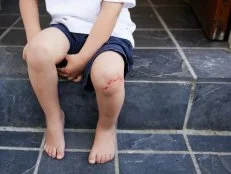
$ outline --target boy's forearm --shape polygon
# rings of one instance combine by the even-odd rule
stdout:
[[[20,0],[19,2],[20,10],[24,25],[26,33],[28,43],[39,31],[40,33],[41,29],[39,21],[39,15],[38,4],[38,0]]]
[[[82,55],[83,58],[85,63],[87,63],[91,58],[110,37],[116,24],[117,20],[122,8],[123,8],[123,4],[121,3],[115,3],[103,2],[102,6],[101,11],[96,22],[93,27],[89,35],[87,40],[84,45],[79,54]]]

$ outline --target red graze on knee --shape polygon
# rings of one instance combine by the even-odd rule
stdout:
[[[118,81],[122,81],[123,80],[122,77],[119,77],[113,80],[109,80],[107,84],[103,89],[106,90],[110,88],[111,84],[112,84]]]

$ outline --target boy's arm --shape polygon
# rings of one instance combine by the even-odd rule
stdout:
[[[63,68],[58,68],[59,75],[63,76],[64,77],[69,77],[68,79],[72,80],[79,76],[80,77],[83,70],[86,65],[97,51],[98,51],[103,44],[108,41],[113,31],[117,21],[119,15],[123,7],[123,3],[113,2],[105,2],[103,1],[100,13],[84,45],[79,53],[75,55],[67,55],[66,59],[68,62],[67,66]]]
[[[20,10],[21,14],[25,29],[27,38],[28,43],[37,33],[38,33],[42,30],[41,29],[39,21],[39,15],[38,4],[38,0],[20,0],[19,2]]]
[[[99,15],[96,22],[91,31],[84,45],[79,54],[83,58],[85,63],[87,63],[92,57],[100,48],[110,37],[116,24],[117,20],[122,8],[123,8],[123,3],[119,3],[105,2],[103,1],[100,14]]]

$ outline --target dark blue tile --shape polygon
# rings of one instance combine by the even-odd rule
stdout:
[[[211,152],[231,152],[231,136],[205,136],[193,135],[189,135],[188,138],[193,151]]]
[[[175,46],[172,41],[168,35],[165,31],[140,31],[138,30],[134,32],[134,36],[136,43],[136,47],[175,47]]]
[[[124,107],[120,116],[119,127],[125,129],[182,129],[190,92],[191,90],[191,84],[170,84],[137,83],[126,83],[126,98]],[[30,84],[29,80],[6,80],[0,79],[0,115],[2,116],[0,120],[0,125],[5,126],[34,127],[40,127],[44,126],[44,115],[38,103]],[[95,128],[98,118],[98,111],[94,93],[90,93],[83,90],[81,85],[65,81],[59,82],[59,92],[61,101],[61,105],[66,114],[66,128]]]
[[[19,2],[16,0],[17,1],[13,0],[3,0],[1,6],[2,4],[1,8],[2,7],[0,11],[0,14],[20,14],[19,6]],[[46,8],[44,3],[39,3],[39,10],[40,14],[47,14]]]
[[[65,132],[65,143],[66,149],[91,149],[91,148],[93,144],[94,137],[94,133],[88,133],[72,132]]]
[[[126,94],[125,103],[122,111],[119,118],[118,127],[121,129],[182,129],[184,121],[190,93],[191,89],[191,84],[164,84],[160,83],[156,84],[152,83],[126,83]]]
[[[208,40],[203,32],[204,31],[196,30],[188,30],[186,31],[171,31],[177,40],[179,42],[180,46],[185,47],[217,47],[228,48],[228,46],[227,41],[214,41]]]
[[[158,7],[157,9],[160,14],[169,28],[201,28],[200,24],[196,17],[191,8],[187,6],[185,7],[174,7],[168,6],[170,7]]]
[[[0,19],[1,23],[0,21],[0,27],[9,27],[20,17],[17,15],[0,15]]]
[[[0,146],[21,147],[31,147],[38,148],[40,147],[43,136],[43,133],[35,132],[7,132],[3,131],[5,132],[0,132]]]
[[[5,30],[6,29],[0,29],[0,37],[1,35]]]
[[[9,45],[23,46],[27,43],[26,39],[26,35],[24,30],[22,29],[13,29],[11,30],[5,35],[1,41],[1,45],[6,45],[11,46]]]
[[[225,50],[210,50],[206,49],[200,50],[195,49],[197,50],[184,50],[185,53],[189,61],[197,75],[199,79],[199,80],[210,81],[214,81],[220,80],[218,81],[225,80],[231,80],[231,55],[229,51]]]
[[[38,155],[38,152],[32,151],[6,151],[0,150],[0,173],[3,174],[11,174],[20,173],[33,174]]]
[[[0,77],[4,78],[9,77],[17,78],[18,77],[24,77],[22,78],[28,77],[27,72],[26,62],[22,59],[22,56],[23,48],[17,48],[3,47],[1,48],[0,49],[0,60],[1,64],[0,65]]]
[[[231,130],[231,119],[230,115],[231,113],[230,109],[231,103],[231,85],[227,84],[215,84],[201,83],[196,85],[196,92],[194,102],[192,108],[191,113],[187,127],[190,129],[202,129],[221,130],[226,131]]]
[[[171,5],[169,6],[178,5],[186,5],[186,2],[183,0],[150,0],[152,1],[154,5]]]
[[[34,92],[33,92],[30,84],[29,81],[25,80],[5,80],[1,79],[0,82],[0,116],[1,114],[0,125],[2,126],[6,126],[27,127],[40,127],[45,124],[44,123],[44,116],[42,111],[35,97]]]
[[[181,79],[184,80],[188,80],[192,79],[192,77],[187,67],[179,54],[177,50],[163,49],[151,49],[153,50],[147,49],[136,49],[138,50],[134,50],[133,59],[134,57],[134,64],[132,70],[128,73],[127,78],[130,80],[162,80],[166,79],[171,80],[177,80]]]
[[[170,135],[160,134],[118,134],[117,136],[118,146],[119,150],[150,150],[169,151],[187,151],[187,148],[184,139],[182,135],[174,135],[168,134]]]
[[[156,16],[153,12],[151,8],[149,7],[135,7],[137,8],[133,8],[129,11],[131,12],[132,19],[135,23],[138,29],[139,28],[163,28]]]
[[[55,160],[49,157],[44,153],[42,157],[38,173],[41,174],[61,174],[68,173],[94,174],[103,174],[101,173],[108,174],[114,174],[115,172],[114,162],[113,161],[105,164],[99,165],[92,165],[88,164],[88,153],[74,153],[66,152],[63,160]]]
[[[196,155],[197,161],[198,163],[202,174],[230,174],[231,172],[231,156],[213,155]]]
[[[169,174],[167,173],[176,174],[186,174],[184,173],[191,174],[196,174],[190,155],[173,155],[165,154],[161,155],[141,154],[120,154],[119,156],[120,172],[122,174],[154,174],[152,173],[159,174]]]
[[[150,6],[148,2],[144,0],[136,0],[136,5],[137,7],[144,6]]]

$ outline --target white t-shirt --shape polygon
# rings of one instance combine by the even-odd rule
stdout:
[[[76,33],[89,34],[100,12],[102,0],[46,0],[46,7],[48,12],[52,16],[52,20],[51,24],[62,23],[68,28],[70,32]],[[128,8],[133,8],[136,4],[136,0],[103,0],[109,2],[115,2],[124,3],[124,6],[120,14],[115,27],[113,31],[112,36],[123,38],[129,40],[134,47],[134,39],[132,34],[137,26],[132,22]]]

